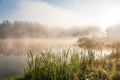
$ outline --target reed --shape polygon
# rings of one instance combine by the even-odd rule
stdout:
[[[116,58],[118,60],[119,57],[116,57],[115,60],[109,56],[112,56],[114,52],[114,49],[117,54],[116,50],[117,51],[119,51],[119,48],[113,48],[112,53],[106,56],[101,56],[103,57],[96,58],[96,51],[100,51],[102,54],[102,49],[101,46],[104,46],[99,43],[91,39],[85,38],[83,39],[79,39],[78,43],[79,41],[79,46],[84,49],[81,50],[83,51],[79,51],[71,49],[66,49],[62,51],[55,52],[50,50],[51,51],[47,51],[41,52],[40,53],[36,55],[32,55],[35,53],[30,51],[27,55],[27,67],[25,68],[25,72],[24,76],[18,77],[20,78],[14,78],[10,80],[119,80],[120,76],[119,63],[116,64]],[[118,45],[117,47],[119,47]]]

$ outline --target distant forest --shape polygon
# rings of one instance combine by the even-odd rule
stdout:
[[[101,27],[91,26],[73,26],[68,28],[58,27],[50,27],[46,25],[43,25],[39,23],[35,22],[29,22],[17,21],[11,22],[7,20],[5,20],[1,23],[0,24],[0,38],[49,38],[64,37],[76,37],[91,36],[103,36],[104,34],[100,28]],[[111,31],[113,34],[112,28],[107,29],[109,30],[105,30],[111,35]]]

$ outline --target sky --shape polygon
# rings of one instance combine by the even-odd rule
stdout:
[[[39,23],[51,26],[59,26],[68,27],[78,25],[95,25],[99,26],[104,30],[105,30],[107,26],[115,25],[116,24],[120,23],[120,0],[0,0],[0,22],[7,19],[7,20],[14,21],[16,20],[25,21],[39,22]]]

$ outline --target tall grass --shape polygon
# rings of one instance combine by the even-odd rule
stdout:
[[[93,55],[89,56],[84,55],[84,52],[79,52],[68,49],[69,50],[67,50],[60,52],[54,52],[50,51],[46,52],[42,52],[38,55],[34,56],[32,54],[34,53],[30,52],[28,54],[28,58],[27,63],[28,65],[26,69],[25,70],[25,75],[21,78],[16,79],[18,80],[49,80],[110,80],[110,77],[105,69],[104,70],[102,66],[103,64],[104,63],[100,63],[99,60],[92,58],[94,57]],[[93,53],[89,51],[89,54],[91,54]]]
[[[27,61],[27,67],[25,70],[25,75],[20,78],[15,78],[15,80],[119,80],[120,78],[120,73],[117,66],[118,66],[118,63],[116,64],[114,59],[110,57],[113,53],[107,56],[103,56],[102,58],[96,58],[96,50],[100,49],[101,53],[102,51],[102,49],[100,44],[92,40],[86,39],[85,37],[85,41],[83,38],[82,45],[79,42],[79,46],[83,46],[84,49],[81,52],[70,49],[65,50],[56,52],[50,51],[46,51],[38,53],[40,54],[34,55],[33,55],[34,53],[33,52],[29,52],[27,56],[28,56]],[[117,47],[115,50],[118,49]],[[118,61],[118,56],[117,59]]]
[[[80,56],[79,58],[78,53],[74,52],[74,55],[73,53],[72,55],[70,50],[66,50],[68,51],[64,51],[59,53],[49,51],[47,52],[42,52],[38,55],[35,57],[34,58],[31,52],[28,55],[28,66],[26,70],[27,70],[26,75],[25,73],[24,79],[39,80],[73,80],[74,76],[74,74],[75,76],[78,70],[79,72],[80,60]]]

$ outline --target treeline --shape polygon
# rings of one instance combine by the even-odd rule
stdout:
[[[57,27],[48,27],[47,25],[43,25],[39,23],[35,22],[29,22],[17,21],[11,22],[7,20],[5,20],[1,23],[0,24],[0,38],[47,38],[52,37],[50,38],[55,37],[74,37],[89,36],[101,36],[103,34],[100,28],[95,26],[74,26],[70,28],[65,29],[67,28]]]

